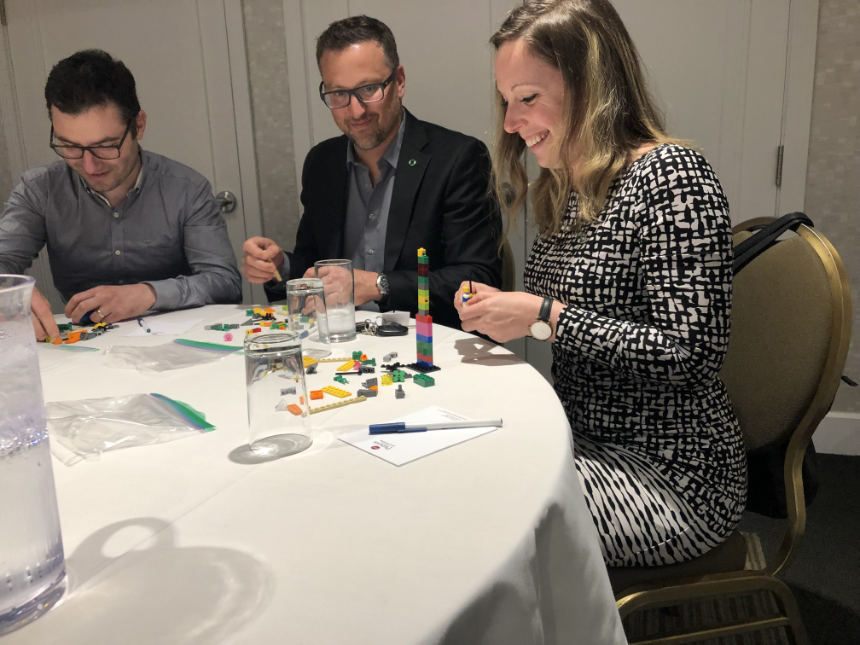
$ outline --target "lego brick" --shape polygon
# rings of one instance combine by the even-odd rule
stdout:
[[[350,392],[336,387],[331,385],[321,388],[321,391],[340,398],[350,397]]]
[[[311,400],[318,400],[323,398],[324,394],[323,395],[323,390],[312,390],[309,392],[309,396]]]
[[[432,343],[424,342],[417,342],[416,345],[417,353],[432,356],[433,352],[433,347]]]
[[[422,387],[430,387],[435,385],[435,379],[427,374],[416,374],[413,378],[414,382]]]
[[[368,397],[362,396],[358,396],[356,397],[342,400],[332,403],[314,408],[309,409],[309,414],[314,414],[331,409],[337,408],[356,403],[366,401]]]
[[[398,385],[396,392],[395,390],[395,395],[396,399],[400,399],[405,398],[405,392],[403,389],[402,385]]]

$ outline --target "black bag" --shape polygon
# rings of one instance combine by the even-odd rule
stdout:
[[[747,510],[775,518],[787,518],[784,476],[784,462],[788,441],[784,443],[765,447],[748,453],[748,491]],[[796,230],[801,223],[810,227],[814,226],[809,217],[800,212],[793,212],[785,215],[769,223],[734,248],[733,270],[736,275],[752,260],[775,243],[786,230]],[[816,495],[819,483],[815,448],[811,440],[807,446],[802,467],[802,475],[806,505],[811,504]]]

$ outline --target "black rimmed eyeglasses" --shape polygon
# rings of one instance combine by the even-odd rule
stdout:
[[[99,159],[106,160],[113,160],[118,159],[121,155],[121,148],[130,130],[132,122],[129,121],[125,131],[118,144],[112,145],[104,145],[86,146],[59,144],[54,141],[54,133],[53,124],[51,128],[50,141],[49,145],[57,155],[65,159],[79,159],[83,158],[84,152],[89,151],[91,155]]]
[[[324,85],[321,81],[319,88],[319,94],[324,103],[331,109],[337,109],[347,107],[350,103],[353,96],[362,104],[367,103],[379,102],[384,99],[386,87],[394,80],[396,73],[396,67],[385,80],[379,83],[375,83],[362,86],[351,89],[345,89],[328,91],[324,91]]]

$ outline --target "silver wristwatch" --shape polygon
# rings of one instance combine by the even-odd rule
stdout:
[[[388,296],[390,292],[390,287],[388,279],[386,275],[382,273],[379,273],[376,281],[376,285],[381,295],[381,298],[384,298]]]
[[[552,327],[549,321],[553,302],[552,298],[546,297],[542,301],[537,320],[530,325],[530,335],[537,340],[546,341],[551,337],[553,332]]]

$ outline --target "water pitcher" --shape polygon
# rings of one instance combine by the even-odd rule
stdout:
[[[65,566],[37,355],[30,313],[30,304],[34,281],[32,277],[0,274],[0,635],[21,627],[44,613],[61,597],[65,587]]]

